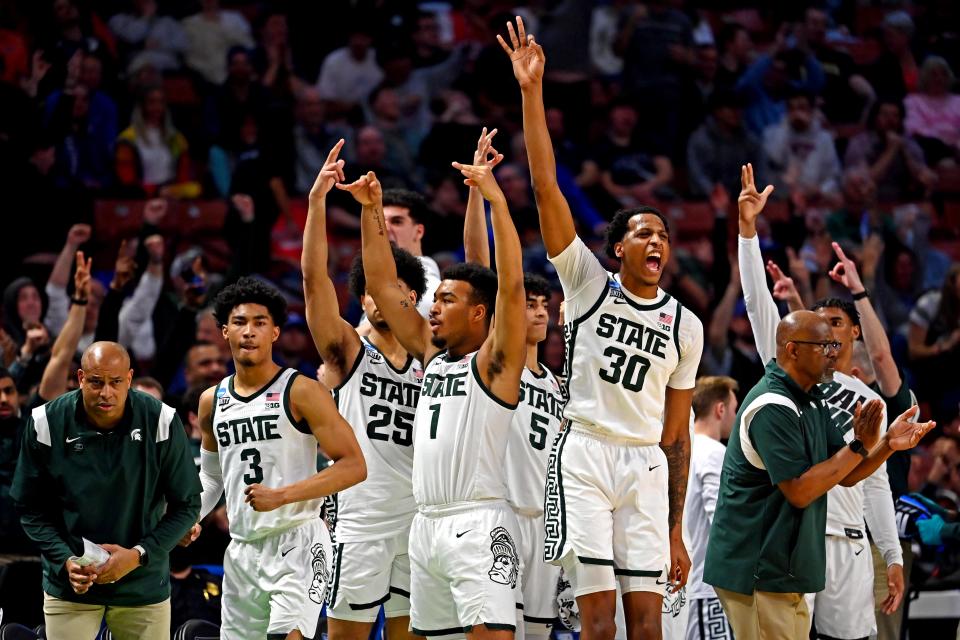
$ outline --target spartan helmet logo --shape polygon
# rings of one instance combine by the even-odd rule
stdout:
[[[130,436],[132,441],[142,441],[141,429],[137,428],[130,431]]]
[[[311,585],[308,591],[309,598],[316,603],[321,605],[324,601],[326,588],[328,580],[328,572],[325,552],[321,543],[316,543],[311,547],[312,559],[311,564],[313,572],[313,576]]]
[[[668,588],[663,598],[662,605],[662,614],[674,617],[680,616],[682,609],[686,603],[686,587],[682,587],[674,593]]]
[[[503,527],[496,527],[490,534],[492,541],[490,546],[493,556],[493,564],[488,574],[493,582],[516,588],[519,570],[519,560],[515,544],[509,532]]]

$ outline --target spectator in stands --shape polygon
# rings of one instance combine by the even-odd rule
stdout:
[[[71,279],[71,269],[75,262],[76,252],[92,238],[92,228],[85,224],[77,224],[72,226],[67,234],[64,244],[54,264],[44,290],[48,300],[48,308],[45,321],[53,334],[59,334],[66,321],[72,301],[68,289]],[[90,283],[85,305],[85,318],[81,336],[76,349],[84,349],[92,343],[101,305],[106,293],[104,286],[94,278]]]
[[[141,376],[143,377],[134,378],[131,384],[132,389],[148,394],[158,400],[162,400],[164,391],[162,385],[154,378],[147,376]]]
[[[131,12],[115,14],[108,22],[110,29],[118,39],[122,56],[126,62],[128,71],[145,63],[152,65],[161,72],[177,71],[181,65],[181,57],[187,49],[188,42],[186,34],[180,23],[172,17],[158,14],[158,0],[131,0],[130,5]]]
[[[124,195],[140,195],[185,198],[195,198],[201,194],[200,184],[193,180],[187,140],[175,127],[167,106],[164,91],[160,86],[153,86],[143,91],[133,112],[130,126],[121,132],[117,141],[115,156],[115,168],[118,187]]]
[[[878,312],[885,324],[888,334],[906,335],[910,313],[922,291],[923,270],[916,252],[895,238],[888,243],[885,248],[883,242],[865,243],[866,254],[861,256],[863,263],[863,278],[865,286],[870,290]]]
[[[295,185],[295,192],[299,194],[307,194],[312,186],[316,176],[317,167],[322,166],[329,150],[340,136],[338,131],[334,131],[326,124],[324,100],[316,88],[307,87],[297,96],[296,113],[296,122],[294,129],[295,161],[294,165]]]
[[[889,13],[885,16],[882,26],[883,32],[882,42],[884,51],[869,70],[868,77],[878,96],[902,100],[909,93],[915,92],[918,88],[918,65],[911,47],[911,43],[915,29],[914,23],[908,12],[900,10]]]
[[[16,358],[10,365],[9,370],[15,381],[18,388],[26,394],[40,381],[43,371],[50,357],[51,338],[48,330],[41,322],[26,322],[24,326],[26,330],[26,337],[18,352]]]
[[[25,417],[22,413],[19,394],[11,373],[0,366],[0,548],[3,554],[14,554],[35,553],[34,548],[21,527],[14,503],[9,494],[13,482],[14,474],[22,440]],[[0,564],[2,564],[2,555],[0,555]]]
[[[687,152],[688,178],[691,194],[701,198],[707,198],[718,184],[725,188],[731,199],[738,197],[740,186],[737,176],[739,168],[751,161],[759,172],[760,183],[767,183],[764,152],[759,140],[743,126],[742,100],[730,89],[718,89],[710,98],[710,114],[702,125],[689,138]]]
[[[748,128],[756,134],[761,135],[766,128],[780,123],[787,111],[786,98],[797,93],[817,94],[822,90],[825,79],[822,68],[813,55],[795,48],[787,48],[785,35],[781,33],[771,52],[760,56],[743,73],[735,88],[746,99],[745,121]]]
[[[311,337],[304,317],[292,312],[288,317],[277,343],[277,356],[279,365],[295,369],[311,378],[316,378],[318,370],[316,364],[308,359],[308,354],[313,350]]]
[[[867,168],[858,165],[846,170],[843,175],[843,205],[827,217],[826,228],[832,240],[840,243],[844,246],[852,245],[861,245],[871,234],[878,233],[882,236],[888,236],[894,233],[892,218],[876,207],[876,186]]]
[[[144,240],[148,258],[147,268],[143,271],[132,295],[124,301],[118,315],[118,341],[130,350],[137,360],[152,361],[156,354],[155,330],[152,315],[163,290],[164,280],[163,276],[165,248],[164,239],[159,235],[152,235]]]
[[[638,130],[639,114],[633,102],[623,99],[614,103],[609,109],[606,135],[592,146],[591,157],[587,164],[594,163],[595,167],[584,167],[585,172],[596,177],[595,183],[600,189],[600,200],[597,204],[599,209],[606,210],[635,206],[639,203],[647,203],[655,198],[669,198],[673,195],[669,187],[673,174],[673,165],[665,150],[647,137],[643,138]],[[584,186],[593,186],[590,180]]]
[[[624,94],[629,100],[644,99],[644,127],[652,127],[647,133],[661,133],[664,145],[678,142],[680,120],[676,107],[682,96],[683,81],[695,63],[695,53],[693,47],[693,26],[685,14],[671,6],[667,0],[654,0],[647,3],[628,6],[623,14],[615,50],[624,60],[622,79]],[[643,98],[656,95],[656,101]]]
[[[399,97],[396,91],[386,86],[379,86],[369,94],[369,106],[370,116],[367,120],[378,129],[384,137],[386,148],[385,166],[397,175],[415,176],[419,169],[415,161],[413,150],[420,141],[402,126],[402,111]]]
[[[182,24],[187,36],[187,46],[185,61],[188,67],[199,74],[201,78],[213,85],[221,85],[227,77],[226,63],[227,53],[232,47],[239,46],[250,48],[255,44],[251,34],[250,26],[241,13],[221,9],[219,0],[201,0],[201,11],[184,19]]]
[[[405,189],[413,186],[415,177],[405,173],[392,166],[388,165],[388,149],[386,139],[380,128],[373,125],[367,125],[358,129],[355,136],[355,161],[348,166],[347,176],[359,176],[371,171],[375,172],[380,183],[386,188],[398,188]]]
[[[343,117],[360,106],[366,99],[369,94],[383,79],[383,72],[377,62],[377,54],[373,46],[373,35],[367,22],[356,18],[348,27],[346,46],[336,49],[327,55],[322,64],[316,84],[320,96],[325,102],[331,118],[335,119]]]
[[[431,11],[419,11],[415,18],[415,23],[411,35],[411,39],[414,46],[414,66],[418,68],[431,67],[444,61],[450,54],[449,49],[442,44],[440,36],[440,26],[437,14]]]
[[[960,401],[960,391],[952,375],[944,375],[945,372],[956,372],[960,366],[960,264],[955,263],[950,269],[941,289],[929,292],[920,297],[909,316],[908,346],[912,369],[917,377],[916,388],[922,399],[929,400],[935,419],[941,420],[952,415]]]
[[[787,110],[780,122],[767,128],[764,132],[763,144],[771,180],[781,192],[792,196],[796,193],[802,194],[808,203],[822,202],[834,206],[840,203],[840,163],[832,137],[823,127],[815,116],[813,95],[797,90],[789,96],[786,102]]]
[[[57,141],[56,152],[56,163],[53,170],[54,180],[59,188],[84,188],[97,191],[109,187],[113,176],[113,146],[117,136],[115,116],[112,122],[94,113],[93,96],[85,85],[79,84],[71,90],[60,94],[47,124],[49,133]]]
[[[18,348],[26,342],[26,323],[40,323],[45,315],[45,305],[39,290],[29,277],[20,277],[9,284],[3,292],[3,329],[12,339]]]
[[[184,374],[187,388],[198,387],[208,388],[219,384],[227,374],[227,368],[219,349],[215,344],[205,343],[197,343],[188,350],[185,360]]]
[[[931,165],[942,164],[955,166],[960,158],[960,96],[951,92],[955,78],[952,70],[946,60],[939,56],[930,56],[923,62],[918,83],[919,92],[908,95],[905,100],[906,114],[904,125],[907,132],[915,137],[923,149]]]
[[[717,36],[716,42],[720,55],[716,83],[718,87],[730,89],[734,88],[752,60],[754,49],[753,43],[749,32],[743,25],[735,22],[727,22],[721,28]]]
[[[922,197],[924,190],[933,188],[937,176],[927,166],[922,149],[912,137],[904,133],[903,122],[904,112],[902,103],[898,100],[882,98],[873,106],[868,124],[870,128],[850,140],[845,153],[845,167],[861,166],[867,169],[877,188],[877,199],[883,202],[902,202]]]
[[[44,75],[39,93],[44,96],[54,87],[61,87],[68,74],[68,67],[76,54],[84,52],[96,52],[111,60],[116,59],[116,48],[113,35],[97,14],[74,0],[55,0],[52,4],[52,16],[49,32],[41,37],[40,47],[43,51],[43,57],[50,62],[49,71]]]
[[[874,90],[865,77],[858,72],[851,57],[846,53],[829,46],[826,37],[829,18],[827,12],[818,6],[812,6],[807,8],[804,14],[804,20],[796,31],[798,47],[802,50],[811,52],[816,58],[824,74],[824,86],[821,94],[824,102],[822,109],[828,121],[835,124],[862,122],[876,97]]]
[[[244,118],[251,115],[259,120],[264,117],[267,106],[266,89],[257,81],[249,50],[243,47],[232,47],[227,54],[227,76],[225,82],[214,89],[207,99],[204,108],[204,130],[210,140],[224,145],[224,138],[239,131]]]

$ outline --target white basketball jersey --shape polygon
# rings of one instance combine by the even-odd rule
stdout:
[[[519,403],[511,423],[503,469],[507,488],[508,500],[513,507],[530,515],[543,511],[547,463],[554,442],[560,431],[564,402],[559,383],[550,371],[541,364],[543,374],[539,376],[526,367],[522,373]]]
[[[516,405],[509,405],[496,398],[483,384],[476,367],[476,352],[451,360],[445,351],[432,358],[426,369],[417,411],[414,431],[416,453],[413,466],[413,484],[414,496],[419,507],[439,507],[459,503],[506,498],[503,465],[510,424]]]
[[[271,488],[283,487],[317,474],[317,441],[306,424],[297,424],[291,415],[289,395],[293,380],[300,374],[292,369],[281,369],[272,381],[250,396],[240,396],[234,391],[233,376],[226,377],[218,386],[212,420],[214,434],[217,440],[231,537],[241,541],[252,541],[289,529],[308,520],[321,516],[322,499],[293,503],[268,512],[258,512],[245,502],[245,487],[258,483]]]
[[[858,402],[864,405],[871,400],[883,400],[878,394],[859,379],[839,372],[835,372],[833,381],[818,385],[818,389],[823,395],[824,402],[830,407],[834,425],[839,432],[831,435],[830,441],[835,445],[841,437],[846,444],[854,439],[853,424],[853,413]],[[827,504],[827,534],[844,536],[846,528],[864,529],[864,490],[862,481],[851,487],[837,485],[829,490]],[[884,403],[881,427],[881,436],[886,432],[887,426],[886,404]]]
[[[416,508],[412,490],[414,421],[423,375],[423,368],[410,355],[402,369],[396,369],[374,345],[364,340],[353,369],[333,392],[340,413],[352,427],[365,459],[367,470],[367,480],[339,492],[333,502],[335,513],[328,515],[338,543],[377,540],[395,536],[408,531]]]
[[[668,294],[660,290],[657,300],[649,304],[641,304],[624,293],[618,278],[610,276],[600,296],[588,311],[564,325],[567,355],[566,371],[569,397],[564,417],[600,434],[629,440],[641,444],[660,443],[666,387],[670,384],[679,389],[693,388],[702,345],[702,325],[695,315]]]

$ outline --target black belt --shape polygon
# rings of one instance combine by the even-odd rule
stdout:
[[[857,529],[848,528],[844,528],[844,532],[847,537],[851,539],[855,539],[859,540],[864,538],[864,534],[861,530]]]

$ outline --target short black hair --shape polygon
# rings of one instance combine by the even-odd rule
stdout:
[[[14,383],[16,383],[16,380],[8,369],[4,367],[0,366],[0,379],[6,378],[10,378],[14,380]]]
[[[796,99],[803,99],[813,108],[816,104],[816,98],[815,94],[808,90],[798,87],[791,87],[786,91],[785,102],[789,102]]]
[[[426,289],[426,280],[424,268],[420,260],[409,252],[395,246],[391,246],[394,260],[399,278],[416,294],[418,303],[423,297]],[[349,274],[348,283],[350,293],[359,300],[366,290],[366,282],[362,259],[362,254],[357,254],[353,260]]]
[[[828,297],[817,301],[812,305],[811,310],[816,311],[823,308],[838,308],[846,314],[853,325],[859,327],[860,325],[860,316],[853,302],[835,297]]]
[[[541,275],[533,273],[527,272],[524,275],[524,286],[526,297],[535,296],[542,296],[548,299],[551,297],[551,287],[549,281]]]
[[[742,109],[744,106],[744,101],[741,95],[731,89],[721,87],[713,91],[708,98],[708,107],[711,112],[715,111],[721,108],[727,108]]]
[[[237,282],[226,287],[217,295],[214,301],[214,315],[219,325],[225,326],[232,311],[238,306],[247,303],[264,305],[267,309],[275,325],[282,327],[286,323],[287,311],[287,302],[278,289],[252,277],[242,277]]]
[[[486,307],[488,320],[494,314],[498,284],[497,275],[493,270],[475,263],[460,263],[451,266],[444,270],[442,276],[443,280],[455,280],[464,281],[471,285],[473,292],[470,302],[472,304],[481,304]]]
[[[425,224],[428,216],[428,206],[425,198],[420,193],[404,189],[392,188],[383,190],[382,199],[382,204],[384,207],[391,206],[403,207],[409,209],[409,214],[415,223],[420,224]]]
[[[651,214],[657,216],[662,222],[667,232],[670,232],[669,222],[663,214],[657,209],[651,206],[642,206],[638,207],[618,210],[606,229],[606,240],[605,251],[608,257],[612,259],[619,260],[615,252],[615,244],[622,241],[629,229],[629,220],[636,215],[645,214]]]
[[[181,398],[179,414],[183,423],[185,428],[188,428],[188,421],[189,413],[199,414],[199,405],[200,399],[206,388],[202,386],[193,386],[186,391]]]
[[[727,48],[732,43],[736,36],[740,31],[747,31],[746,27],[739,23],[735,22],[727,22],[722,25],[716,38],[718,48],[721,52],[725,52]]]

